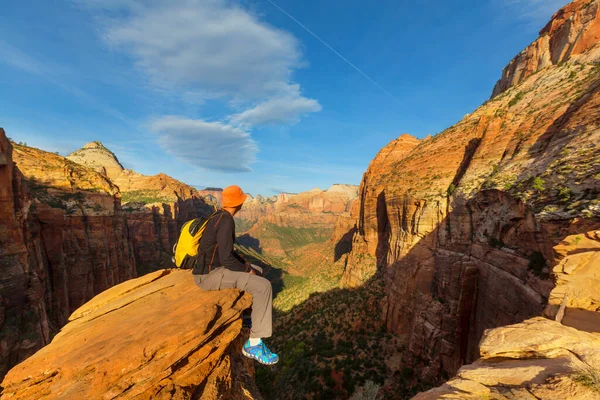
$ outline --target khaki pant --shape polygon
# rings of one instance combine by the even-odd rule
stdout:
[[[272,289],[270,281],[262,277],[243,272],[235,272],[223,267],[212,270],[208,275],[194,275],[194,279],[197,286],[206,291],[218,290],[235,288],[252,294],[253,298],[251,320],[252,318],[251,338],[269,338],[272,334]]]

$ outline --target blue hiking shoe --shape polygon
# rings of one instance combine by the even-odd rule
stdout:
[[[255,360],[264,365],[272,365],[276,364],[279,360],[278,355],[270,351],[262,340],[258,345],[254,346],[250,346],[250,342],[248,340],[243,347],[242,352],[246,357],[251,358]]]

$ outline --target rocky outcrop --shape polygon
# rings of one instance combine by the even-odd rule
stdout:
[[[198,190],[163,173],[152,176],[147,176],[122,167],[115,154],[98,142],[91,142],[67,157],[67,159],[102,172],[120,192],[130,237],[133,247],[138,270],[140,274],[172,266],[172,248],[178,237],[180,227],[188,220],[209,215],[215,206],[207,203]]]
[[[370,279],[377,270],[382,270],[386,284],[388,329],[408,337],[407,356],[421,368],[425,376],[435,377],[443,370],[453,375],[462,364],[474,361],[478,356],[477,345],[485,330],[522,321],[541,313],[553,288],[552,269],[558,262],[553,247],[571,235],[584,233],[600,228],[600,113],[600,72],[595,64],[586,64],[587,57],[594,57],[597,45],[588,43],[561,59],[561,65],[552,65],[519,81],[444,132],[422,141],[404,135],[382,150],[371,164],[361,183],[358,221],[342,282],[348,286],[357,286]],[[561,32],[561,18],[573,29],[576,22],[591,27],[597,24],[598,0],[593,0],[584,8],[579,1],[569,5],[549,24],[551,36]]]
[[[2,383],[2,399],[28,399],[37,398],[60,399],[134,399],[247,399],[260,398],[251,376],[253,366],[240,355],[243,342],[241,312],[251,305],[251,297],[236,290],[205,292],[195,287],[190,271],[174,271],[164,270],[115,286],[96,297],[72,314],[68,323],[50,344],[10,371]]]
[[[17,145],[14,150],[0,128],[0,182],[1,211],[0,226],[0,265],[3,277],[0,286],[0,350],[1,354],[0,375],[4,375],[9,367],[25,359],[48,342],[61,326],[65,324],[70,313],[103,290],[136,276],[135,262],[125,219],[119,210],[118,189],[102,175],[50,153]],[[13,153],[18,165],[13,164]]]
[[[172,247],[177,239],[180,227],[187,220],[208,214],[212,209],[202,198],[188,194],[181,183],[162,175],[143,178],[156,193],[173,193],[169,203],[128,203],[122,208],[120,191],[103,169],[99,172],[55,154],[24,146],[10,144],[2,131],[0,135],[2,187],[2,218],[0,232],[0,260],[5,278],[0,285],[0,347],[1,355],[0,376],[4,375],[9,367],[23,360],[48,343],[74,310],[99,293],[117,284],[142,274],[172,265]],[[95,142],[86,146],[86,153],[91,152],[97,165],[106,165],[111,159],[117,164],[116,157],[100,144]],[[123,174],[133,176],[125,170]]]
[[[243,218],[244,214],[237,218],[238,224],[250,226],[245,236],[254,239],[266,253],[273,256],[287,258],[290,254],[290,250],[306,243],[327,241],[332,235],[340,219],[348,219],[353,205],[358,197],[358,187],[351,185],[335,185],[328,190],[315,189],[295,195],[278,196],[277,201],[263,200],[265,207],[263,215],[255,221],[249,221]],[[328,256],[333,257],[333,249],[327,249]],[[334,244],[328,247],[334,248]],[[348,225],[348,220],[344,223]]]
[[[88,144],[66,157],[69,160],[97,171],[104,175],[119,188],[123,198],[123,203],[134,203],[128,208],[132,209],[141,204],[168,203],[191,199],[200,199],[201,196],[197,189],[181,182],[163,173],[152,176],[147,176],[122,167],[116,155],[99,142],[95,141]]]
[[[554,268],[556,284],[551,293],[544,314],[548,319],[537,317],[518,324],[486,331],[479,346],[479,358],[475,363],[460,368],[456,376],[441,387],[419,395],[415,399],[460,398],[486,398],[491,396],[495,398],[580,399],[600,399],[600,302],[598,296],[600,289],[600,231],[593,231],[582,234],[569,236],[554,248],[558,263]]]
[[[556,285],[550,294],[544,314],[550,318],[556,318],[562,304],[563,308],[561,321],[565,325],[573,327],[583,331],[592,332],[600,334],[600,231],[591,231],[575,235],[568,236],[554,248],[557,262],[553,270],[553,274],[556,280]]]
[[[222,195],[223,189],[221,188],[214,188],[208,187],[202,190],[199,190],[199,194],[206,199],[215,204],[220,204],[222,200]]]
[[[413,399],[418,400],[449,399],[572,399],[591,400],[600,399],[600,335],[583,332],[564,326],[557,322],[538,317],[513,325],[499,328],[486,332],[481,344],[481,358],[474,363],[463,367],[459,370],[457,376],[440,387],[418,395]]]
[[[112,179],[118,177],[124,170],[124,168],[116,156],[99,141],[95,141],[87,144],[82,148],[70,154],[66,158],[78,164],[85,165],[102,174]]]
[[[501,79],[497,83],[493,91],[492,97],[496,96],[526,79],[541,70],[545,68],[567,62],[592,63],[600,60],[600,23],[599,15],[600,9],[597,1],[591,0],[575,0],[555,14],[551,20],[540,32],[540,37],[523,51],[504,68]]]
[[[265,197],[260,195],[253,196],[247,193],[247,198],[242,209],[236,216],[236,220],[240,222],[240,226],[245,231],[252,227],[258,220],[267,215],[274,212],[277,203],[283,204],[286,201],[280,196]]]

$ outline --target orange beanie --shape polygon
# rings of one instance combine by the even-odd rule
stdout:
[[[222,193],[222,207],[234,208],[243,204],[246,200],[247,196],[242,190],[239,186],[233,185],[224,189]]]

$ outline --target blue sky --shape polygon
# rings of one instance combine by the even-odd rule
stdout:
[[[148,175],[164,172],[192,185],[224,187],[235,182],[251,193],[297,192],[338,183],[359,183],[366,168],[380,148],[404,132],[420,137],[437,133],[461,119],[487,99],[504,66],[533,39],[555,11],[568,2],[561,0],[417,1],[389,0],[58,0],[54,1],[6,0],[0,3],[0,124],[14,140],[65,155],[93,140],[99,140],[116,153],[126,167]]]

